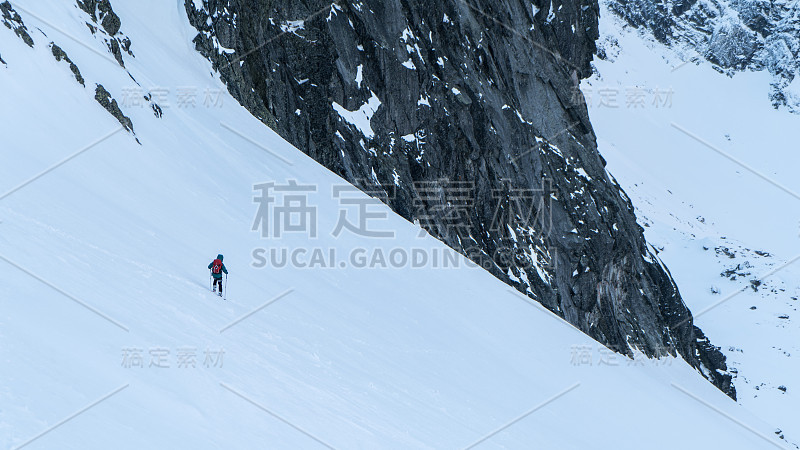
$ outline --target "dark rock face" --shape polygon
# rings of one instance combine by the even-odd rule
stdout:
[[[800,4],[787,0],[775,0],[767,2],[758,0],[711,0],[703,2],[688,0],[657,2],[650,0],[608,0],[608,8],[632,25],[650,30],[657,40],[665,44],[689,49],[698,52],[721,71],[729,73],[744,70],[768,70],[773,76],[770,98],[775,108],[783,106],[792,112],[800,113],[800,99],[787,88],[800,70]]]
[[[695,326],[668,271],[649,250],[626,195],[605,170],[582,96],[576,99],[578,79],[588,76],[598,30],[598,4],[590,0],[563,0],[527,2],[516,0],[425,1],[415,0],[377,0],[331,3],[257,0],[205,0],[201,11],[189,0],[185,4],[192,25],[200,32],[194,43],[221,74],[232,94],[251,112],[299,148],[330,169],[384,201],[408,220],[417,220],[429,232],[478,263],[518,291],[534,299],[610,348],[630,356],[635,349],[653,357],[679,354],[727,394],[735,397],[723,356]]]

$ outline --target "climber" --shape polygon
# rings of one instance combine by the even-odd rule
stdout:
[[[223,254],[218,254],[216,259],[215,259],[207,266],[210,271],[213,279],[212,286],[212,291],[217,293],[217,285],[219,285],[219,290],[218,295],[221,296],[223,295],[223,288],[222,275],[223,273],[227,275],[228,273],[227,269],[223,263]]]

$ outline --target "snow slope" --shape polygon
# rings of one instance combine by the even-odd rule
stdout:
[[[772,433],[774,426],[733,403],[680,360],[630,362],[611,355],[568,324],[510,291],[499,281],[459,259],[459,268],[308,268],[258,269],[250,255],[255,248],[333,249],[343,256],[361,247],[367,251],[416,248],[432,254],[446,248],[382,206],[370,205],[371,211],[387,213],[375,226],[395,232],[392,238],[374,239],[346,232],[332,237],[342,207],[330,193],[344,182],[287,144],[224,94],[217,103],[180,107],[174,95],[182,88],[217,91],[223,88],[206,61],[193,51],[182,3],[157,0],[117,1],[114,6],[136,57],[124,56],[130,75],[109,58],[104,43],[85,26],[86,16],[68,1],[20,1],[17,8],[37,45],[31,50],[7,28],[0,26],[0,53],[8,65],[0,67],[0,151],[6,164],[0,165],[0,261],[4,274],[0,307],[0,446],[4,448],[452,448],[456,447],[577,449],[596,448],[768,448],[783,445]],[[258,205],[254,203],[254,183],[291,181],[317,188],[307,199],[317,207],[319,236],[313,240],[304,233],[286,233],[279,239],[266,239],[251,229]],[[117,131],[120,124],[94,101],[94,83],[102,83],[133,121],[140,146],[130,133]],[[231,273],[227,303],[208,292],[206,265],[220,251]],[[134,78],[149,92],[159,90],[163,117],[157,119],[148,107],[122,101],[135,85]],[[52,39],[64,49],[86,78],[87,89],[76,83],[67,65],[55,61],[47,45]]]
[[[589,112],[598,137],[600,151],[609,162],[608,168],[631,197],[647,236],[671,271],[698,324],[726,354],[741,404],[776,426],[776,433],[797,445],[800,441],[798,378],[800,371],[800,325],[798,313],[800,289],[800,214],[800,180],[796,177],[799,118],[785,110],[774,110],[764,98],[770,76],[766,73],[742,72],[731,78],[714,71],[709,64],[683,63],[679,57],[647,35],[628,28],[607,9],[602,10],[600,45],[609,58],[593,61],[598,72],[581,87],[592,104]],[[645,99],[643,106],[634,101],[642,91]],[[617,97],[616,108],[607,99]],[[672,91],[670,102],[664,93]]]

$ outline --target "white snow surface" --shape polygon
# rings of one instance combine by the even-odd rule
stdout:
[[[0,68],[0,151],[6,163],[0,165],[0,259],[4,272],[0,306],[0,447],[33,449],[392,448],[522,448],[577,449],[772,448],[777,442],[772,421],[763,421],[723,395],[680,359],[626,361],[606,354],[592,340],[479,269],[466,267],[446,269],[257,269],[250,265],[250,252],[257,247],[368,249],[416,248],[444,251],[445,247],[390,211],[384,225],[395,231],[395,238],[378,240],[345,233],[336,238],[323,231],[312,241],[304,234],[285,234],[278,242],[251,231],[255,211],[253,184],[271,181],[316,185],[320,231],[334,229],[340,208],[329,192],[343,181],[288,144],[225,94],[217,107],[165,107],[162,119],[145,107],[121,106],[133,121],[140,144],[124,131],[88,148],[120,125],[94,101],[94,83],[102,83],[119,102],[132,80],[85,27],[86,16],[70,2],[51,0],[19,1],[28,12],[19,11],[37,45],[31,50],[8,29],[0,26],[0,52],[9,66]],[[125,58],[129,73],[147,89],[188,87],[225,89],[208,62],[193,50],[191,30],[181,1],[119,0],[112,3],[137,56]],[[227,303],[209,293],[206,265],[220,251],[230,272]],[[47,45],[53,39],[81,69],[88,88],[77,84],[65,63],[56,63]],[[197,349],[196,367],[178,367],[177,354],[187,347]],[[131,349],[141,349],[144,367],[125,367],[123,356]],[[222,364],[206,367],[204,351],[224,351]],[[150,366],[159,350],[169,351],[165,368]],[[577,348],[590,350],[591,361],[575,357]]]
[[[374,92],[370,91],[371,95],[369,99],[355,111],[350,111],[341,105],[335,102],[332,103],[333,108],[343,120],[357,128],[367,139],[372,139],[375,135],[370,122],[372,117],[381,104],[379,99]]]

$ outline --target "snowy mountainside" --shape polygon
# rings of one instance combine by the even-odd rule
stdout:
[[[386,214],[380,225],[394,237],[377,239],[346,233],[332,237],[342,206],[331,197],[332,188],[349,186],[276,135],[224,93],[212,101],[177,107],[176,89],[218,92],[222,83],[191,45],[192,34],[183,9],[163,0],[138,0],[113,5],[133,54],[117,61],[106,37],[93,34],[84,11],[66,1],[20,2],[15,8],[33,43],[31,47],[11,29],[0,26],[0,90],[0,151],[8,164],[0,164],[0,260],[5,274],[0,303],[0,447],[13,449],[174,448],[496,448],[621,449],[713,447],[748,449],[780,446],[770,423],[736,405],[679,358],[629,361],[598,346],[593,340],[460,257],[458,268],[306,268],[258,269],[250,255],[261,247],[309,248],[306,233],[287,233],[276,242],[253,231],[255,184],[273,181],[314,187],[320,233],[313,247],[334,249],[343,255],[362,249],[374,252],[414,247],[431,255],[448,249],[381,205],[369,205]],[[206,265],[221,250],[230,273],[227,303],[208,292]],[[70,66],[53,55],[53,41],[79,69],[85,84],[80,84]],[[134,126],[135,136],[114,116],[114,103]],[[96,89],[100,83],[114,101],[101,102]],[[128,97],[141,88],[149,99]]]
[[[726,355],[739,403],[776,425],[775,433],[798,445],[800,441],[797,414],[800,402],[795,379],[800,371],[800,315],[800,261],[800,218],[796,213],[800,197],[800,184],[796,176],[795,151],[800,119],[784,110],[774,110],[763,99],[763,88],[771,76],[763,72],[742,72],[730,77],[717,73],[709,63],[684,64],[680,52],[656,42],[604,9],[601,22],[600,46],[606,59],[594,59],[596,74],[582,85],[598,136],[598,146],[609,164],[609,169],[630,196],[647,239],[669,267],[697,321]]]
[[[538,1],[533,4],[524,0],[430,1],[422,0],[312,1],[301,3],[289,1],[185,0],[187,16],[197,33],[192,42],[219,72],[232,96],[285,139],[326,167],[387,204],[409,221],[418,221],[424,229],[486,269],[513,288],[562,317],[604,345],[630,357],[639,351],[651,357],[680,355],[726,394],[736,397],[723,355],[695,323],[667,269],[652,255],[625,193],[608,177],[584,103],[570,101],[580,80],[591,74],[589,63],[596,48],[598,11],[596,2],[585,0]]]
[[[760,89],[768,93],[769,102],[776,108],[784,107],[794,113],[800,113],[800,64],[800,4],[795,0],[683,0],[659,2],[648,0],[612,0],[604,2],[609,12],[624,18],[629,24],[648,31],[655,40],[671,46],[685,60],[706,60],[712,63],[716,69],[731,76],[740,71],[765,71],[771,75],[760,82]]]

